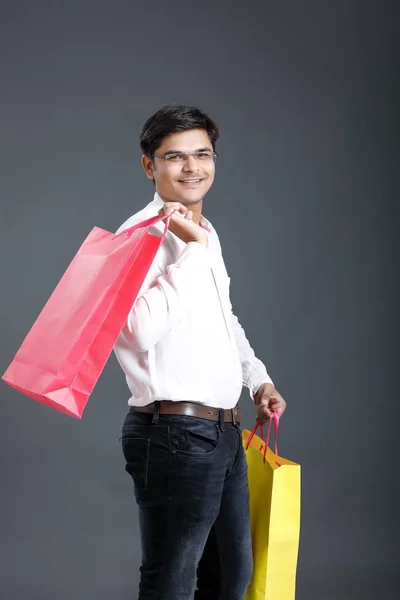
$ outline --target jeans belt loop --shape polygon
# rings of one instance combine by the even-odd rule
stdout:
[[[220,429],[221,431],[225,431],[224,420],[224,409],[220,408],[219,411],[219,423]]]
[[[154,404],[154,409],[152,421],[152,424],[157,424],[159,419],[160,409],[160,401],[155,401]]]

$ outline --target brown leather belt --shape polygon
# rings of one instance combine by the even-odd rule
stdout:
[[[160,414],[179,415],[191,416],[215,421],[219,421],[220,417],[220,409],[199,404],[194,402],[184,401],[168,401],[164,400],[159,402],[160,408]],[[223,422],[234,422],[240,425],[241,419],[241,411],[239,406],[237,406],[232,409],[223,409]],[[142,407],[130,407],[130,410],[135,412],[154,413],[155,403],[150,404]]]

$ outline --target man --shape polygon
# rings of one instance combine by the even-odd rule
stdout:
[[[263,425],[270,417],[272,407],[284,413],[286,403],[274,386],[262,362],[256,358],[232,309],[229,297],[229,278],[224,264],[217,232],[202,214],[203,199],[214,182],[218,128],[210,118],[194,106],[165,106],[148,119],[141,133],[142,164],[146,174],[155,184],[154,200],[120,227],[119,232],[152,216],[172,214],[169,229],[115,347],[117,357],[125,373],[132,396],[129,401],[130,409],[123,426],[122,445],[128,473],[132,476],[140,521],[142,560],[139,600],[242,600],[252,575],[252,558],[249,517],[249,497],[246,459],[241,439],[239,400],[243,384],[247,386],[257,406],[257,420]],[[150,231],[159,236],[165,227],[162,221]]]

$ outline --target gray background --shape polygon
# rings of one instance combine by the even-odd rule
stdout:
[[[280,452],[303,466],[302,528],[298,572],[298,600],[391,600],[400,597],[398,527],[397,405],[395,395],[396,305],[398,298],[395,242],[398,225],[396,182],[399,91],[395,47],[396,2],[384,1],[177,2],[171,1],[23,2],[1,1],[0,48],[1,88],[0,264],[2,285],[0,362],[3,372],[82,241],[94,224],[112,230],[151,200],[154,189],[141,170],[138,135],[143,122],[162,105],[172,102],[198,104],[218,122],[222,133],[216,183],[205,201],[204,213],[218,229],[232,283],[232,303],[258,356],[263,360],[288,403],[280,434]],[[131,481],[126,473],[118,440],[129,394],[122,373],[112,355],[80,422],[28,399],[1,382],[0,595],[6,600],[126,600],[136,597],[139,560],[138,525]],[[241,400],[247,428],[254,424],[254,410],[245,389]]]

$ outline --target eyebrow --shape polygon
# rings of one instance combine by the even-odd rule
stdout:
[[[164,152],[164,156],[168,154],[182,153],[186,153],[184,151],[176,149],[171,149]],[[208,147],[205,147],[197,149],[193,152],[213,151],[212,150],[212,149]]]

